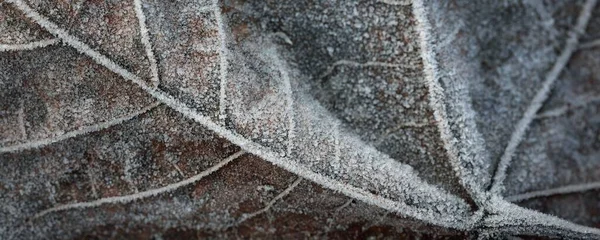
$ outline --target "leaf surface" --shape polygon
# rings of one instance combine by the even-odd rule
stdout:
[[[586,238],[599,237],[597,213],[598,165],[598,62],[595,32],[600,16],[595,0],[546,2],[521,1],[473,3],[469,1],[230,1],[65,1],[5,0],[0,8],[0,83],[0,166],[0,236],[8,238],[44,238],[121,237],[134,238],[188,237],[259,238],[273,236],[346,238],[407,236],[441,238],[532,236]]]

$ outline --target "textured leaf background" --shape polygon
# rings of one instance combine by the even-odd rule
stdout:
[[[595,0],[507,1],[365,0],[356,1],[240,0],[210,1],[112,0],[100,1],[0,0],[0,239],[138,238],[143,239],[217,238],[434,238],[438,239],[553,238],[600,239],[600,137],[600,7]]]

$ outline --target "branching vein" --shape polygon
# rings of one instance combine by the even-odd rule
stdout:
[[[338,213],[339,212],[350,205],[354,200],[355,199],[350,199],[348,200],[344,203],[344,204],[340,206],[335,209],[335,213]]]
[[[241,218],[237,223],[237,225],[238,225],[248,220],[268,211],[275,203],[290,193],[300,184],[303,179],[302,177],[299,177],[283,191],[275,197],[263,208],[257,211],[248,214],[244,214]]]
[[[600,182],[594,182],[590,183],[578,184],[571,185],[555,188],[536,191],[529,192],[515,195],[506,197],[506,200],[512,202],[518,202],[526,200],[535,198],[552,196],[557,195],[562,195],[574,193],[583,192],[600,189]]]
[[[108,121],[89,126],[85,126],[79,129],[72,131],[66,133],[55,137],[32,141],[21,144],[13,145],[12,146],[0,147],[0,153],[12,152],[25,151],[23,150],[35,149],[65,140],[86,134],[103,130],[120,124],[124,122],[132,119],[138,116],[151,110],[160,105],[160,102],[156,102],[146,107],[145,107],[138,111],[126,116],[118,118]]]
[[[170,161],[169,161],[173,167],[174,167],[181,177],[185,178],[186,176],[179,166],[174,162]]]
[[[458,139],[454,136],[449,123],[445,104],[446,100],[446,94],[439,80],[441,77],[438,68],[438,63],[436,58],[435,45],[429,33],[433,31],[433,27],[429,21],[427,11],[424,0],[412,0],[412,9],[419,28],[419,41],[421,56],[423,63],[423,70],[429,94],[428,95],[429,104],[433,110],[433,114],[436,125],[439,130],[439,134],[451,164],[453,171],[459,175],[460,184],[465,187],[477,205],[484,205],[487,197],[479,188],[477,183],[463,166],[464,156],[465,149],[458,144]],[[480,216],[473,216],[478,218]]]
[[[94,50],[89,46],[59,27],[59,26],[49,20],[45,17],[41,15],[22,0],[6,0],[6,2],[11,3],[18,9],[22,11],[26,16],[47,30],[47,31],[61,39],[67,44],[79,51],[79,52],[88,56],[98,63],[126,79],[129,79],[139,85],[145,85],[141,78],[123,68],[107,57]]]
[[[588,42],[583,43],[579,45],[579,49],[586,49],[600,47],[600,39],[596,39]]]
[[[562,219],[533,210],[524,208],[508,202],[497,196],[493,196],[490,200],[490,206],[493,206],[489,211],[493,213],[487,216],[481,223],[481,227],[490,229],[491,230],[505,227],[503,228],[519,227],[520,230],[526,229],[533,232],[537,231],[541,231],[546,234],[553,232],[552,234],[563,235],[567,235],[567,233],[574,233],[580,236],[581,239],[597,239],[600,235],[600,230],[596,228],[579,225]],[[542,229],[538,228],[543,225]]]
[[[134,7],[139,24],[140,30],[141,40],[144,46],[147,57],[149,61],[152,78],[151,78],[155,88],[159,86],[160,82],[158,68],[157,60],[156,60],[152,46],[150,42],[149,31],[146,25],[146,20],[144,12],[143,12],[141,0],[134,0]]]
[[[567,105],[559,107],[540,113],[536,115],[536,119],[540,119],[557,117],[561,116],[565,114],[570,110],[587,106],[589,104],[596,102],[600,102],[600,97],[587,97],[583,99],[583,100],[571,105]]]
[[[456,221],[456,216],[442,216],[434,215],[427,211],[410,206],[403,202],[379,196],[361,188],[331,178],[315,172],[299,163],[282,157],[271,150],[252,141],[243,136],[216,123],[210,118],[201,114],[163,91],[150,87],[139,77],[123,68],[107,57],[103,55],[56,25],[33,9],[22,0],[4,0],[12,4],[29,18],[52,34],[61,38],[64,42],[108,69],[139,86],[144,91],[171,108],[219,135],[245,150],[306,179],[371,205],[377,206],[387,210],[416,218],[432,224],[460,229],[466,229],[462,222]]]
[[[23,51],[32,50],[49,46],[54,45],[60,42],[60,38],[54,38],[52,39],[42,40],[21,44],[0,44],[0,52],[11,51]]]
[[[506,176],[506,172],[511,162],[513,156],[516,150],[523,138],[530,124],[534,119],[538,110],[539,110],[547,98],[554,83],[562,71],[573,54],[577,49],[580,35],[584,32],[591,17],[591,13],[598,0],[587,0],[584,5],[577,20],[577,23],[570,33],[565,46],[562,52],[551,69],[547,74],[543,83],[540,89],[536,94],[522,117],[517,124],[503,153],[498,164],[491,188],[491,192],[496,193],[502,193],[503,183]]]
[[[141,199],[151,197],[168,192],[170,192],[185,186],[192,184],[217,171],[232,161],[238,158],[246,152],[242,150],[237,152],[222,160],[222,161],[194,176],[185,180],[159,188],[128,195],[113,197],[102,198],[94,201],[61,205],[44,210],[36,214],[32,219],[37,219],[51,213],[73,209],[93,208],[105,204],[122,204],[132,202]]]
[[[219,121],[224,122],[227,117],[227,111],[226,113],[227,105],[226,89],[227,87],[227,76],[228,62],[227,64],[228,54],[225,27],[221,13],[221,9],[219,6],[219,0],[213,0],[213,4],[214,14],[217,22],[219,38],[220,38],[220,52],[219,56],[220,64],[220,82],[219,117]]]

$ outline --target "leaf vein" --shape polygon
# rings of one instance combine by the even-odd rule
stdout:
[[[580,44],[579,47],[580,50],[586,49],[595,48],[600,46],[600,39],[595,39],[597,40],[594,40]]]
[[[141,0],[134,0],[134,7],[140,29],[139,29],[141,37],[141,41],[144,47],[148,60],[150,64],[150,68],[152,77],[151,78],[155,88],[160,84],[159,72],[158,71],[158,66],[156,58],[150,42],[149,31],[146,25],[146,18],[142,8]]]
[[[587,97],[583,99],[583,100],[571,105],[566,105],[549,110],[545,111],[546,112],[539,113],[536,115],[536,119],[541,119],[558,117],[563,115],[565,114],[570,110],[571,110],[587,106],[589,104],[600,101],[600,97]]]
[[[244,222],[259,215],[268,211],[272,208],[275,203],[284,197],[288,195],[301,183],[303,179],[302,177],[299,177],[283,191],[272,199],[265,207],[257,211],[248,214],[244,214],[242,218],[238,221],[236,225],[240,226],[239,225]]]
[[[155,108],[161,104],[160,102],[155,102],[129,115],[118,118],[108,121],[89,126],[85,126],[79,129],[54,137],[38,140],[28,142],[4,147],[0,147],[0,153],[17,152],[26,150],[35,149],[55,143],[86,134],[103,130],[130,120]]]
[[[519,202],[535,198],[552,196],[557,195],[563,195],[580,192],[584,192],[592,190],[600,189],[600,182],[589,182],[591,183],[575,184],[560,187],[542,190],[537,191],[533,191],[509,196],[505,198],[507,201],[514,202]]]
[[[541,87],[532,100],[522,117],[518,122],[502,155],[493,178],[493,182],[490,191],[499,195],[503,190],[503,183],[506,177],[506,172],[511,163],[513,155],[523,138],[529,126],[536,116],[536,114],[546,100],[551,90],[554,83],[558,78],[560,74],[567,64],[573,54],[577,49],[580,35],[584,32],[591,17],[592,10],[596,4],[597,0],[587,0],[584,5],[577,19],[576,25],[570,32],[565,47],[551,69],[547,74]]]
[[[115,204],[120,203],[122,204],[132,202],[141,199],[156,196],[163,193],[170,192],[180,188],[197,182],[207,176],[219,170],[232,161],[238,158],[247,152],[242,150],[233,154],[207,169],[196,175],[185,180],[162,187],[133,194],[114,197],[109,197],[87,202],[83,202],[61,205],[44,210],[34,215],[31,219],[38,219],[50,213],[74,209],[79,209],[97,207],[104,204]]]
[[[228,57],[228,52],[226,43],[226,39],[225,26],[221,15],[221,11],[218,0],[213,0],[213,11],[217,22],[220,47],[219,61],[220,79],[219,102],[219,112],[218,117],[220,122],[223,123],[227,117],[227,111],[226,113],[227,105],[227,95],[226,91],[227,83],[227,73],[228,65],[227,61]]]
[[[66,32],[28,6],[23,0],[7,0],[24,13],[28,17],[51,33],[60,37],[66,43],[95,60],[96,62],[135,84],[162,103],[181,113],[186,117],[193,120],[223,137],[245,150],[289,171],[332,190],[338,191],[348,196],[372,205],[394,212],[419,219],[432,224],[459,229],[468,228],[455,216],[439,216],[427,210],[410,206],[404,202],[394,200],[376,195],[368,191],[315,172],[300,164],[280,156],[272,151],[214,122],[209,118],[192,109],[163,91],[150,87],[138,77],[117,64]]]
[[[48,39],[30,42],[29,43],[17,44],[0,44],[0,52],[13,51],[27,51],[45,47],[57,44],[60,42],[60,38],[51,38],[53,39]]]

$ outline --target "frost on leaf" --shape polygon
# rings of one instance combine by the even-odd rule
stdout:
[[[0,164],[0,234],[1,238],[90,237],[160,238],[203,237],[228,238],[300,237],[361,238],[395,236],[401,231],[419,237],[533,235],[586,238],[600,235],[598,230],[576,224],[595,226],[597,206],[585,205],[598,197],[598,118],[597,49],[581,42],[593,43],[598,23],[596,1],[559,1],[554,4],[532,1],[489,1],[482,5],[466,1],[192,1],[133,0],[129,1],[72,1],[6,0],[0,3]],[[565,203],[579,201],[581,207]],[[566,218],[561,219],[531,209]]]
[[[112,72],[98,65],[87,57],[81,55],[71,48],[60,46],[51,46],[34,51],[6,52],[0,54],[0,70],[3,74],[0,78],[2,103],[0,102],[5,113],[0,118],[7,123],[1,125],[8,130],[2,132],[0,152],[10,151],[27,148],[28,143],[32,143],[42,140],[50,141],[64,134],[118,118],[123,117],[137,111],[153,102],[149,96],[129,83],[120,83],[119,77]]]
[[[96,36],[76,27],[65,29],[64,22],[72,17],[72,13],[84,19],[85,24],[106,19],[92,14],[88,16],[93,7],[78,8],[78,4],[56,7],[60,10],[73,8],[77,11],[67,13],[59,11],[48,12],[40,6],[48,3],[13,1],[14,5],[35,22],[63,40],[68,47],[73,47],[82,54],[77,57],[93,61],[123,77],[124,83],[130,81],[169,107],[173,108],[251,152],[256,154],[303,177],[366,202],[397,213],[445,226],[464,227],[462,222],[467,220],[467,207],[463,200],[420,180],[412,168],[396,162],[337,127],[332,136],[295,131],[299,119],[309,119],[311,123],[329,119],[326,110],[308,100],[301,102],[314,104],[314,112],[297,112],[294,100],[302,100],[302,94],[297,88],[300,77],[284,63],[277,48],[267,41],[260,43],[261,38],[252,38],[239,45],[259,43],[264,45],[248,48],[257,55],[242,56],[238,59],[226,59],[222,53],[218,60],[221,70],[231,63],[231,72],[219,72],[219,90],[219,114],[225,112],[224,122],[214,123],[214,117],[201,110],[214,105],[215,101],[202,102],[197,100],[206,97],[193,92],[189,96],[179,95],[172,96],[169,92],[149,87],[131,66],[121,66],[121,60],[106,46],[100,44]],[[187,176],[180,166],[143,161],[149,158],[147,138],[142,132],[130,135],[120,133],[118,138],[104,138],[94,143],[111,147],[95,147],[93,151],[58,150],[51,153],[58,154],[63,151],[73,154],[87,154],[85,160],[104,159],[118,162],[118,169],[109,173],[121,175],[117,194],[142,194],[167,182],[155,182],[154,177],[160,177],[165,168],[171,168],[173,175],[166,178]],[[68,204],[105,196],[100,182],[107,179],[98,178],[92,170],[83,174],[78,173],[63,182],[68,193],[62,192],[51,184],[42,184],[48,191],[50,204]],[[307,162],[303,159],[297,159],[299,150],[307,151],[314,141],[331,145],[335,149],[332,155],[322,157],[321,161]],[[224,34],[220,9],[205,8],[207,14],[195,12],[206,25],[190,27],[200,31],[214,31],[215,21],[219,34]],[[272,98],[272,107],[262,103],[269,111],[258,109],[253,112],[245,112],[249,106],[236,103],[254,98],[259,100]],[[271,87],[265,92],[251,92],[247,95],[240,95],[241,91],[235,88],[244,83],[254,88],[264,80]],[[40,154],[46,157],[47,152],[36,148],[21,154],[13,152],[5,153],[6,159],[25,157],[29,154]],[[128,4],[117,11],[99,12],[100,16],[115,14],[131,20]],[[204,85],[195,83],[204,79],[188,75],[190,79],[186,86],[195,91]],[[341,164],[332,169],[327,161],[331,157],[339,158]],[[229,52],[223,42],[224,37],[220,35],[219,53]],[[58,147],[63,141],[57,140],[41,149]],[[150,24],[150,31],[160,35],[161,27]],[[204,55],[190,55],[185,53],[186,60],[193,60]],[[89,93],[84,91],[73,96],[85,99]],[[142,11],[137,8],[138,20],[144,22],[140,14],[147,8],[142,5]],[[169,58],[158,53],[159,58],[168,62]],[[191,149],[181,149],[178,154],[188,153]],[[74,135],[69,141],[86,137]],[[57,209],[69,209],[57,207],[44,212],[50,213]],[[107,126],[99,131],[108,131],[114,126]],[[148,129],[159,131],[158,127],[148,126]],[[151,124],[152,120],[143,120],[143,124]],[[47,160],[52,164],[61,163],[56,160]],[[124,89],[132,91],[140,88],[130,87]],[[258,66],[251,66],[254,57]],[[178,39],[166,39],[167,44]],[[119,102],[124,101],[113,97],[112,101]],[[222,78],[231,73],[232,79]],[[278,149],[283,142],[285,151]],[[176,81],[174,88],[182,88]],[[213,58],[205,63],[217,62]],[[247,75],[239,75],[241,71],[246,71]],[[310,129],[298,125],[297,129]],[[206,150],[206,146],[193,149]],[[149,9],[147,16],[154,16]],[[108,179],[118,178],[109,174]],[[180,74],[189,74],[183,69]],[[218,92],[209,87],[209,92]],[[110,79],[110,84],[118,82]],[[160,117],[166,113],[156,113]],[[80,155],[72,159],[81,159]],[[235,54],[243,54],[240,50]]]
[[[530,201],[523,201],[524,205],[536,209],[580,223],[588,225],[597,225],[599,221],[595,218],[599,210],[598,206],[588,203],[600,201],[597,184],[600,180],[600,102],[588,100],[600,95],[600,73],[597,66],[600,62],[597,48],[575,53],[566,71],[557,82],[552,94],[540,112],[561,107],[567,107],[564,113],[555,117],[539,119],[533,122],[530,130],[515,156],[514,162],[508,172],[506,196],[523,194],[545,190],[561,189],[548,196],[536,197]],[[587,185],[597,187],[585,188],[578,187]],[[566,206],[561,208],[552,206]]]
[[[144,232],[166,237],[189,232],[211,236],[230,237],[239,234],[258,237],[273,234],[293,236],[302,229],[317,234],[352,237],[377,235],[383,228],[388,236],[399,234],[399,228],[417,235],[430,235],[425,229],[433,228],[414,221],[389,215],[379,208],[361,203],[346,208],[333,215],[333,210],[346,201],[347,197],[305,181],[272,204],[268,211],[242,222],[245,215],[260,210],[290,186],[297,177],[254,156],[244,155],[197,181],[168,191],[131,201],[116,201],[90,207],[85,206],[43,213],[55,207],[78,204],[122,196],[135,196],[154,189],[176,184],[186,180],[177,173],[173,164],[178,166],[186,176],[192,176],[213,166],[235,152],[238,148],[162,105],[121,125],[47,146],[39,151],[2,154],[2,167],[3,215],[4,230],[18,238],[29,238],[38,236],[73,238],[88,236],[103,236],[104,231],[115,231],[116,236],[133,237]],[[136,167],[132,168],[133,183],[139,188],[139,194],[130,190],[129,183],[123,180],[125,159],[132,159]],[[435,236],[458,235],[456,231],[439,229]],[[92,194],[95,187],[98,196]]]
[[[0,30],[0,45],[7,45],[26,44],[28,43],[52,38],[52,35],[43,30],[41,27],[33,23],[29,19],[22,15],[22,13],[6,2],[0,2]]]
[[[482,9],[466,1],[456,4],[437,4],[449,14],[437,20],[439,29],[447,29],[446,35],[440,36],[440,40],[461,46],[453,50],[446,45],[438,51],[447,52],[447,58],[457,56],[463,58],[466,65],[453,67],[454,73],[448,78],[464,78],[469,79],[461,89],[456,89],[471,97],[472,115],[455,113],[456,117],[468,117],[476,124],[476,128],[471,130],[481,132],[481,137],[470,140],[476,142],[482,141],[489,155],[486,164],[480,164],[479,174],[485,174],[491,177],[515,126],[539,88],[533,88],[528,86],[541,86],[545,76],[555,62],[562,49],[566,44],[567,34],[575,24],[581,6],[569,1],[561,1],[556,4],[498,3]],[[445,69],[453,66],[451,59],[439,59],[440,64]],[[461,11],[468,11],[472,14],[461,14]],[[446,19],[450,19],[453,27],[449,24]],[[470,12],[470,8],[479,10]],[[548,15],[557,17],[548,19]],[[449,96],[453,91],[447,91]]]
[[[237,147],[207,131],[203,128],[170,109],[160,106],[124,123],[84,135],[78,136],[43,147],[18,153],[5,153],[1,155],[2,163],[1,171],[5,208],[14,207],[17,211],[3,217],[13,216],[6,226],[11,226],[12,231],[25,224],[33,224],[33,228],[40,227],[40,232],[55,228],[66,229],[60,226],[72,224],[67,220],[57,222],[46,220],[54,215],[62,215],[66,212],[77,212],[77,209],[46,213],[27,223],[25,220],[53,207],[64,205],[94,201],[105,198],[136,194],[135,190],[142,192],[159,188],[182,181],[211,167],[235,152]],[[45,230],[42,221],[51,225]],[[93,207],[80,207],[85,210]]]
[[[188,1],[168,2],[158,1],[144,1],[143,8],[147,17],[149,34],[153,37],[160,75],[160,83],[159,88],[195,109],[204,115],[218,120],[220,104],[220,60],[221,56],[220,51],[219,31],[213,5],[208,1]]]
[[[485,8],[466,1],[458,1],[454,3],[431,3],[441,14],[431,14],[432,25],[437,32],[434,37],[441,45],[435,49],[442,85],[449,100],[447,104],[451,127],[455,129],[459,145],[486,150],[472,152],[467,148],[458,155],[475,167],[472,172],[480,187],[487,188],[493,183],[492,193],[505,191],[504,196],[509,200],[523,201],[523,205],[588,226],[597,226],[597,220],[593,220],[594,208],[586,208],[591,212],[586,212],[584,203],[598,201],[593,190],[598,180],[597,121],[598,109],[594,100],[598,96],[596,70],[598,62],[592,49],[577,51],[577,41],[586,42],[595,38],[592,29],[597,29],[598,17],[598,7],[594,1],[561,1],[551,4],[540,2],[514,2],[508,3],[492,2]],[[565,197],[571,199],[584,191],[591,191],[578,203],[560,205],[556,199]],[[501,171],[501,164],[508,168],[506,178],[494,182],[486,180]],[[541,109],[534,113],[529,112],[535,104],[541,104]],[[550,228],[554,220],[540,220]],[[511,144],[516,146],[514,156],[509,148]],[[518,130],[522,121],[527,120],[525,127]],[[536,219],[544,219],[540,214]],[[509,161],[502,162],[506,157]]]
[[[134,1],[68,1],[68,2],[56,0],[29,0],[28,5],[47,18],[61,28],[68,29],[70,33],[95,49],[101,52],[120,64],[129,71],[134,73],[149,83],[151,83],[152,74],[150,62],[145,51],[140,32],[139,22],[134,9]]]
[[[296,113],[293,117],[300,122],[295,125],[297,131],[295,145],[300,155],[315,155],[308,148],[318,145],[321,153],[335,153],[335,146],[331,146],[336,130],[341,132],[341,144],[350,136],[357,138],[399,162],[411,165],[420,177],[432,184],[462,196],[466,195],[447,157],[428,103],[428,88],[424,80],[420,49],[414,18],[410,6],[391,6],[373,1],[344,2],[334,8],[332,3],[304,4],[297,1],[279,1],[275,3],[250,2],[239,7],[233,6],[227,16],[233,39],[240,45],[253,41],[258,33],[269,36],[279,46],[277,50],[290,69],[285,69],[292,77],[293,103]],[[282,111],[286,105],[285,94],[281,89],[267,92],[269,98],[262,99],[267,106],[269,101],[276,103],[262,111],[271,117],[274,111]],[[309,123],[307,134],[325,133],[321,140],[309,136],[305,141],[301,139],[304,120],[309,114],[317,123]],[[278,83],[268,83],[264,77],[257,76],[255,82],[276,87]],[[321,119],[320,113],[314,105],[320,105],[328,117]],[[327,154],[299,161],[317,161]],[[269,119],[270,125],[287,123]],[[339,165],[335,157],[327,165]],[[285,131],[278,138],[285,140]],[[263,64],[261,69],[269,69],[268,65]],[[258,90],[268,89],[257,85]],[[246,84],[237,88],[247,89]],[[281,121],[289,116],[281,115]],[[240,58],[231,57],[232,62]],[[257,60],[253,65],[261,64]],[[325,12],[329,17],[322,17]],[[266,44],[259,41],[259,46]]]

